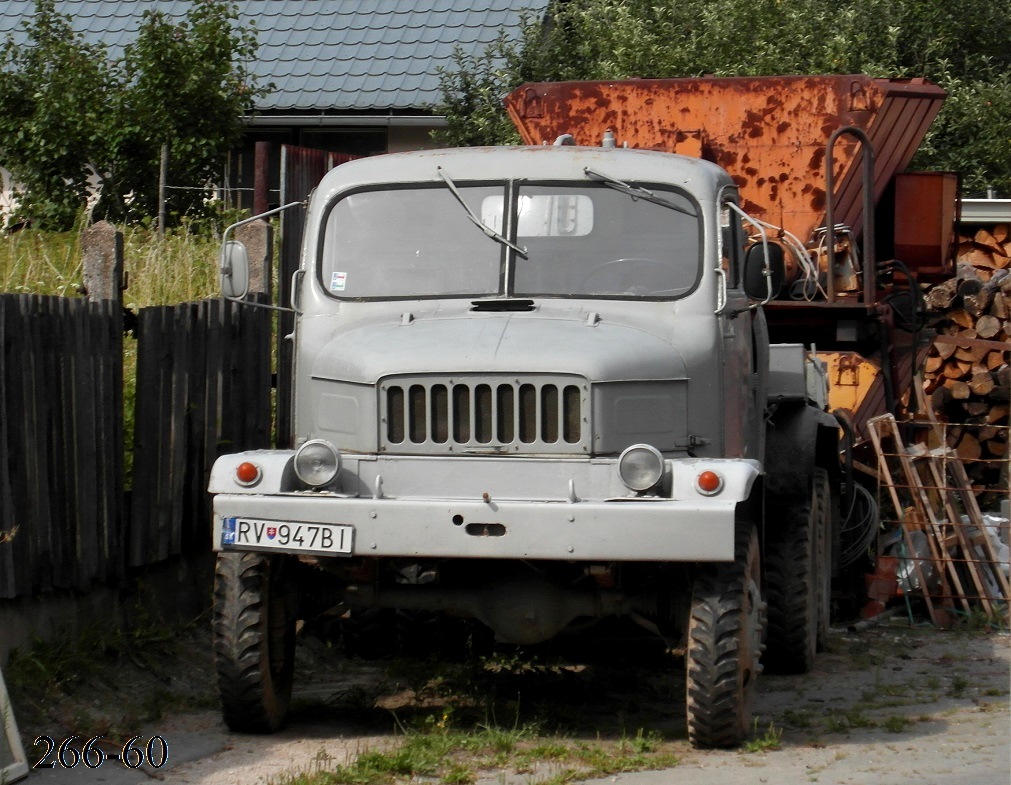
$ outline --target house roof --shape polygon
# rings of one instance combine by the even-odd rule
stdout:
[[[274,83],[274,90],[258,102],[258,110],[278,113],[314,112],[407,111],[425,109],[440,102],[438,68],[453,68],[453,53],[458,47],[467,54],[478,54],[502,32],[517,34],[525,14],[543,14],[550,0],[246,0],[237,3],[240,25],[255,25],[260,45],[259,58],[250,68],[261,84]],[[89,42],[105,44],[111,57],[117,57],[136,34],[145,10],[159,10],[175,22],[182,21],[191,3],[184,0],[56,0],[57,12],[72,18],[72,27]],[[12,35],[16,43],[27,40],[22,23],[34,13],[35,0],[6,0],[0,4],[0,42]]]

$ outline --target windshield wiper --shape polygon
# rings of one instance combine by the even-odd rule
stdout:
[[[437,166],[437,171],[439,175],[445,182],[453,195],[463,208],[469,218],[484,234],[505,246],[512,249],[524,259],[529,258],[526,250],[510,241],[505,237],[483,223],[467,204],[453,181],[444,171],[441,166]]]
[[[668,208],[694,218],[696,214],[653,192],[643,187],[629,184],[610,176],[584,167],[584,174],[589,178],[601,182],[605,185],[630,196],[633,200],[640,199]]]

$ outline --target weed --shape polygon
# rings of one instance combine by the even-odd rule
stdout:
[[[872,728],[876,726],[876,723],[871,719],[862,714],[859,710],[853,709],[846,713],[846,718],[851,728]]]
[[[884,721],[883,726],[887,731],[894,733],[899,733],[904,731],[911,723],[907,718],[900,715],[891,715]]]
[[[952,679],[949,687],[948,694],[950,697],[959,698],[964,696],[966,691],[970,684],[970,682],[962,674],[956,674]]]
[[[977,631],[1008,630],[1008,618],[1005,612],[995,611],[988,613],[979,607],[974,607],[970,612],[961,618],[957,629],[964,631]]]
[[[871,728],[876,726],[875,722],[871,719],[867,717],[857,708],[852,708],[842,714],[833,714],[826,718],[825,723],[826,730],[835,733],[845,733],[857,728]]]
[[[756,717],[754,724],[755,736],[743,744],[742,750],[747,753],[766,752],[772,750],[780,749],[781,745],[782,730],[775,727],[774,723],[770,722],[768,728],[763,735],[758,736],[758,721]]]
[[[789,709],[783,712],[783,721],[792,727],[798,729],[809,729],[812,725],[811,713],[805,710],[791,710]]]

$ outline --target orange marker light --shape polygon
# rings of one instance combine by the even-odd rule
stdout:
[[[723,481],[720,475],[710,470],[706,470],[699,474],[696,481],[698,489],[705,494],[716,494],[722,489]]]
[[[236,467],[235,474],[237,482],[243,485],[251,485],[260,479],[260,468],[251,462],[243,462]]]

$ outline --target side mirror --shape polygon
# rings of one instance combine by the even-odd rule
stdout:
[[[222,245],[219,260],[220,284],[221,293],[225,298],[236,299],[242,299],[248,293],[249,281],[249,261],[247,251],[243,243],[235,240],[229,240]]]
[[[765,302],[778,297],[782,289],[785,277],[785,260],[783,247],[774,241],[767,244],[757,243],[749,247],[745,254],[743,269],[744,291],[750,299]],[[766,257],[764,248],[769,249]]]

